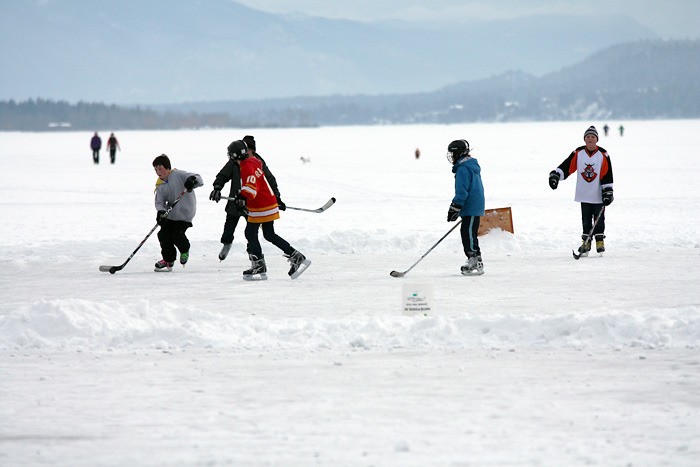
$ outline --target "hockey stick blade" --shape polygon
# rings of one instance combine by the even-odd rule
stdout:
[[[308,212],[321,213],[333,206],[336,201],[335,197],[333,197],[321,207],[317,209],[310,209],[300,208],[288,206],[286,208],[288,209],[304,211]]]
[[[395,271],[391,271],[390,274],[391,276],[397,278],[404,277],[406,273],[405,272],[401,272],[397,271],[393,270]]]
[[[579,260],[581,256],[581,254],[579,254],[577,255],[574,251],[573,249],[572,252],[572,253],[575,260]]]
[[[111,266],[103,265],[98,268],[102,272],[109,272],[110,274],[114,274],[115,272],[120,270],[123,269],[124,265],[116,266]]]

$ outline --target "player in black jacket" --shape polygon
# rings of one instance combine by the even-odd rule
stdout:
[[[231,182],[229,198],[234,198],[241,191],[240,166],[231,159],[224,166],[217,175],[213,183],[214,188],[210,195],[209,199],[214,201],[219,202],[221,198],[221,191],[227,182]],[[223,232],[221,237],[222,249],[219,255],[219,260],[224,260],[229,253],[234,236],[234,232],[241,217],[246,217],[245,213],[240,211],[233,200],[229,200],[225,206],[226,216]],[[263,159],[256,151],[256,144],[253,136],[246,135],[243,139],[247,146],[254,151],[254,157],[258,158],[262,163],[264,173],[266,178],[269,183],[276,198],[280,210],[285,210],[286,206],[282,201],[276,180]]]

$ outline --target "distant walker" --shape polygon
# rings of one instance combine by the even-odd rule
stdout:
[[[90,141],[90,147],[92,151],[93,160],[94,164],[99,164],[99,152],[101,148],[102,144],[101,139],[96,131]]]

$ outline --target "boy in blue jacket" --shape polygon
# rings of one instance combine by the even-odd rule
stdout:
[[[456,221],[458,217],[462,217],[462,223],[460,231],[464,250],[467,257],[467,263],[461,267],[461,274],[466,275],[480,275],[484,273],[483,264],[477,234],[480,222],[480,217],[484,215],[485,205],[485,198],[481,175],[481,169],[476,159],[470,156],[470,150],[469,143],[465,140],[455,140],[448,145],[447,159],[453,165],[452,171],[455,175],[455,195],[449,208],[447,218],[448,222]]]

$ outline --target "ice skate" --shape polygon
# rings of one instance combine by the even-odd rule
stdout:
[[[482,259],[480,255],[469,255],[467,261],[467,263],[461,267],[461,271],[462,275],[482,275],[484,272],[483,263]]]
[[[171,272],[174,263],[172,262],[166,262],[165,260],[161,260],[156,263],[155,262],[155,267],[154,271],[157,272]]]
[[[266,270],[266,266],[264,256],[262,256],[259,258],[255,255],[250,254],[249,257],[251,261],[251,268],[243,272],[243,279],[247,281],[267,280]]]
[[[226,243],[224,244],[223,244],[222,248],[218,256],[221,261],[225,260],[228,255],[231,248],[232,243]]]
[[[182,252],[180,256],[180,262],[184,267],[187,262],[188,262],[189,256],[189,252]]]
[[[584,234],[583,236],[582,234],[582,243],[578,250],[579,254],[579,256],[584,256],[584,257],[588,256],[589,252],[591,248],[591,240],[589,236]]]
[[[296,250],[290,255],[285,255],[288,259],[291,266],[288,273],[291,279],[295,279],[301,275],[308,267],[312,263],[302,254]]]
[[[605,253],[604,235],[597,235],[595,236],[596,242],[596,250],[601,256],[604,251]]]

